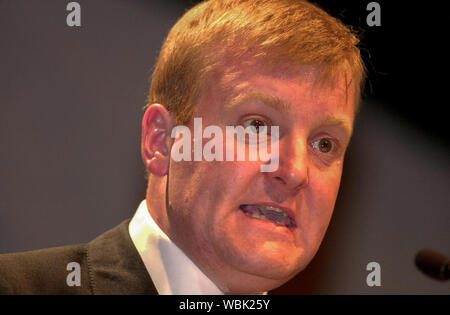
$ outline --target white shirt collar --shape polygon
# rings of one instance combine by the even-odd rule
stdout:
[[[146,200],[143,200],[129,225],[129,232],[132,240],[143,261],[148,272],[159,294],[164,295],[221,295],[223,294],[211,280],[178,248],[158,226],[151,216],[147,207]]]

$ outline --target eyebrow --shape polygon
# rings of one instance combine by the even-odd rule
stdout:
[[[327,115],[317,126],[317,127],[326,126],[331,126],[331,127],[335,126],[344,129],[348,137],[351,137],[353,130],[352,124],[348,118],[344,117],[337,116],[331,115]]]
[[[245,103],[253,101],[257,101],[263,103],[272,108],[283,113],[289,112],[291,107],[289,103],[280,99],[280,98],[259,92],[252,92],[248,93],[240,94],[232,99],[230,103],[229,103],[224,107],[230,108],[234,108]]]

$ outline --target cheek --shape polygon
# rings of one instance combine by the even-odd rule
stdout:
[[[339,160],[325,170],[313,170],[313,177],[312,175],[314,188],[317,192],[316,195],[323,203],[330,204],[334,204],[336,198],[338,193],[341,179],[342,171],[342,164]]]
[[[248,189],[254,179],[254,175],[259,173],[259,166],[253,166],[249,165],[245,162],[203,162],[176,162],[172,164],[170,171],[170,182],[169,195],[171,212],[173,212],[173,217],[180,215],[184,220],[189,220],[190,223],[198,225],[206,224],[210,226],[215,224],[231,211],[233,211],[239,199]],[[189,222],[184,221],[184,225]]]
[[[259,173],[259,167],[251,167],[242,162],[206,162],[184,163],[178,162],[171,167],[169,197],[170,202],[169,215],[170,229],[172,234],[179,242],[182,248],[195,255],[205,254],[210,255],[217,251],[217,247],[225,246],[226,239],[225,235],[229,234],[231,223],[229,218],[233,218],[232,212],[237,211],[237,207],[245,198],[245,194],[254,179],[251,174],[253,169],[258,170],[252,174]]]
[[[315,239],[321,240],[325,233],[333,213],[334,208],[339,188],[342,168],[337,167],[326,172],[319,172],[315,174],[311,174],[309,186],[309,195],[306,199],[308,203],[309,215],[308,221],[309,225],[309,235]]]

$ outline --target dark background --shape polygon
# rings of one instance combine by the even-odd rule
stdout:
[[[66,22],[68,0],[0,0],[0,253],[4,253],[86,242],[133,215],[140,201],[145,198],[144,167],[140,160],[140,125],[153,66],[159,49],[170,28],[186,9],[197,1],[81,0],[81,27],[67,27]],[[361,34],[362,51],[369,73],[361,112],[356,123],[354,137],[347,153],[341,188],[332,222],[319,252],[307,269],[274,293],[367,294],[450,293],[449,283],[438,282],[421,274],[413,264],[414,255],[420,248],[429,247],[450,255],[449,164],[446,78],[448,71],[444,10],[437,5],[418,5],[413,2],[381,1],[381,26],[368,27],[366,21],[368,1],[315,1]],[[381,265],[381,287],[368,287],[366,265],[373,260]]]

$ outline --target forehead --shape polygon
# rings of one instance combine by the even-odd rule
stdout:
[[[214,100],[222,104],[217,108],[213,109],[217,111],[233,107],[238,104],[244,104],[248,102],[258,102],[276,106],[280,110],[287,112],[298,111],[320,114],[324,114],[331,117],[335,113],[348,115],[352,120],[355,108],[354,99],[354,92],[350,70],[337,76],[335,80],[325,80],[321,81],[320,72],[316,66],[298,66],[290,64],[273,65],[269,63],[257,62],[250,60],[243,60],[239,62],[229,62],[219,67],[213,72],[203,95],[208,95],[208,102]]]

